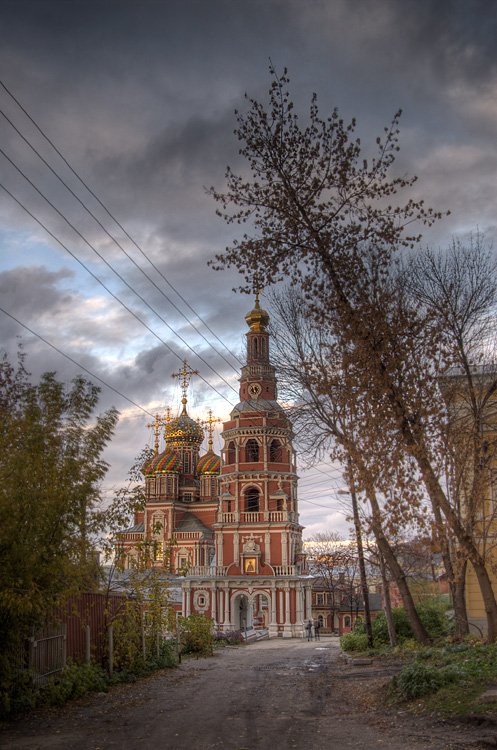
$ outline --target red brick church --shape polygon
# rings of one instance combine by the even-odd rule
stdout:
[[[296,468],[291,425],[278,402],[275,372],[269,357],[268,315],[256,300],[255,307],[247,316],[247,364],[241,369],[240,400],[223,426],[224,449],[222,458],[212,451],[213,418],[209,416],[209,448],[201,457],[200,449],[204,436],[202,426],[187,415],[187,388],[192,371],[185,365],[179,374],[183,387],[183,410],[178,418],[164,420],[166,449],[160,453],[157,438],[155,454],[144,466],[146,502],[144,510],[136,514],[135,525],[119,536],[126,567],[130,566],[144,544],[149,545],[155,565],[163,565],[166,553],[171,573],[181,576],[182,614],[202,613],[213,619],[218,630],[267,630],[270,636],[300,637],[304,622],[310,618],[312,578],[306,572],[298,513]]]

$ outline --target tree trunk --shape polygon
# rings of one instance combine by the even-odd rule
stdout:
[[[372,529],[381,554],[394,580],[398,587],[409,622],[416,640],[425,645],[429,645],[431,641],[429,636],[418,615],[411,593],[407,584],[405,573],[398,562],[396,557],[390,545],[383,532],[381,521],[381,512],[374,491],[368,490],[366,494],[371,505],[372,511]]]
[[[465,560],[462,565],[462,569],[458,576],[454,581],[453,592],[453,602],[456,627],[455,632],[457,639],[462,639],[469,634],[469,626],[467,614],[465,595],[465,579],[467,566],[467,562]]]
[[[397,642],[395,627],[392,610],[389,583],[387,579],[385,563],[383,555],[380,550],[379,556],[380,570],[382,581],[383,590],[384,608],[388,631],[390,643],[393,648]]]

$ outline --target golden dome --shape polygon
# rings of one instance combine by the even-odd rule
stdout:
[[[259,302],[259,294],[257,291],[255,305],[254,309],[245,315],[245,319],[251,331],[258,333],[267,332],[266,328],[269,322],[269,315],[266,310],[261,309]]]

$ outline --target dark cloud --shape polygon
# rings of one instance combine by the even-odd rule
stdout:
[[[404,109],[397,173],[418,174],[417,194],[438,209],[450,208],[453,213],[425,236],[428,243],[447,244],[453,232],[468,232],[477,226],[495,239],[497,92],[497,11],[488,0],[300,0],[139,0],[3,0],[0,34],[0,66],[6,83],[155,264],[155,270],[85,191],[4,91],[0,91],[0,105],[88,204],[138,263],[220,351],[220,345],[161,277],[158,269],[237,355],[244,349],[245,314],[252,301],[232,292],[238,281],[234,272],[213,272],[206,262],[231,242],[233,230],[215,217],[215,206],[203,187],[222,187],[226,163],[240,170],[233,109],[245,107],[244,92],[264,100],[269,83],[268,62],[270,57],[278,70],[289,67],[297,110],[306,109],[312,91],[316,91],[324,114],[337,105],[345,118],[358,117],[358,131],[367,150],[398,108]],[[36,223],[0,191],[0,293],[6,309],[82,365],[149,411],[179,400],[171,375],[184,355],[219,392],[229,399],[237,397],[222,381],[221,375],[236,387],[236,374],[81,209],[0,116],[1,145],[52,201],[159,314],[154,314],[91,250],[2,158],[2,181],[163,340],[162,344],[116,301]],[[112,482],[125,472],[149,434],[148,416],[102,385],[102,409],[116,403],[124,415],[111,449]],[[79,368],[3,315],[0,324],[4,348],[13,352],[21,332],[33,374],[55,368],[63,379],[71,379]],[[224,418],[231,406],[197,378],[188,407],[199,412],[211,403]],[[302,508],[317,531],[326,511],[303,503]],[[159,319],[164,318],[217,372],[204,365]]]

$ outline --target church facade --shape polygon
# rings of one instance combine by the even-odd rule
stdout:
[[[146,502],[144,510],[136,514],[135,525],[121,534],[119,543],[125,566],[131,566],[145,545],[152,565],[164,565],[165,555],[170,574],[180,576],[182,592],[181,614],[202,613],[213,620],[217,630],[266,630],[270,636],[294,637],[301,635],[304,622],[312,617],[312,577],[307,575],[298,510],[296,462],[291,425],[277,398],[276,375],[269,356],[268,315],[256,300],[254,309],[247,314],[247,360],[241,371],[239,401],[223,426],[224,447],[221,458],[212,449],[213,420],[211,413],[206,423],[209,430],[208,452],[200,457],[200,447],[204,437],[202,427],[188,416],[186,394],[191,370],[185,365],[179,375],[183,380],[183,411],[178,418],[165,420],[166,449],[159,453],[157,440],[155,455],[144,464]]]

